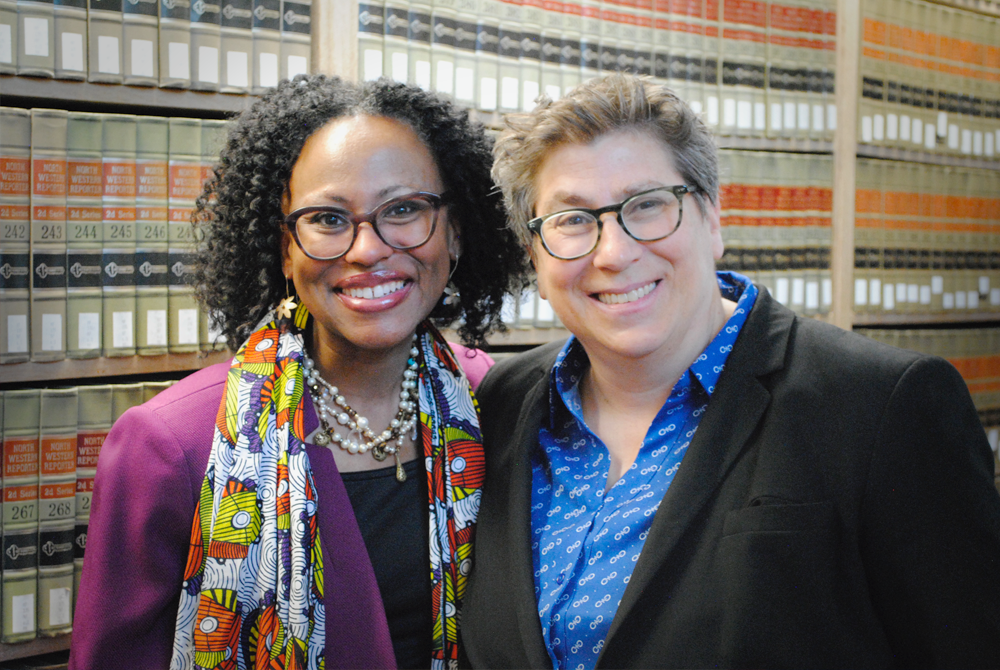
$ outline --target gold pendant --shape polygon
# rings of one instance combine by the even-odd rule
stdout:
[[[283,318],[287,319],[291,319],[294,312],[298,306],[293,296],[287,296],[277,305],[276,314],[279,319]]]
[[[380,462],[384,461],[387,457],[384,444],[373,447],[371,451],[372,455],[375,460]]]
[[[395,452],[394,454],[396,470],[396,477],[397,481],[401,483],[406,481],[407,477],[404,469],[400,460],[398,452]]]

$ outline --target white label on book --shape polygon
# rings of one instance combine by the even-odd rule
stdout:
[[[873,141],[873,125],[871,116],[863,116],[861,120],[862,142],[869,143]]]
[[[554,319],[554,314],[550,302],[540,297],[537,304],[537,320],[542,323],[551,323]]]
[[[62,58],[61,69],[69,71],[76,71],[83,72],[86,62],[84,57],[83,38],[82,33],[67,32],[61,33],[61,54]]]
[[[536,99],[539,97],[540,91],[540,86],[538,81],[532,80],[525,80],[523,84],[522,111],[530,111],[534,107]]]
[[[120,74],[121,70],[120,68],[119,39],[114,36],[106,36],[102,35],[98,37],[98,72],[109,74]]]
[[[875,141],[880,141],[884,140],[884,132],[885,120],[883,114],[875,114],[873,118],[873,137]]]
[[[968,154],[972,153],[972,131],[969,129],[961,129],[961,153]]]
[[[732,98],[723,98],[722,105],[722,127],[732,127],[736,125],[736,100]]]
[[[990,291],[990,304],[994,306],[1000,305],[1000,288],[992,288]]]
[[[71,588],[67,587],[54,588],[49,590],[49,626],[61,626],[68,625],[71,621]]]
[[[918,284],[908,284],[907,286],[906,301],[910,303],[918,303],[920,299],[919,297],[920,293],[920,288]]]
[[[516,109],[518,105],[519,81],[517,78],[504,76],[501,81],[501,106],[506,109]]]
[[[363,55],[363,65],[364,79],[367,81],[378,79],[382,74],[382,51],[374,49],[365,49]],[[261,66],[263,69],[264,63],[264,54],[261,54]]]
[[[903,303],[907,301],[907,285],[904,283],[895,283],[895,302]]]
[[[897,140],[899,137],[898,127],[899,121],[897,114],[889,113],[886,118],[887,118],[886,136],[890,140]]]
[[[948,125],[947,114],[944,112],[939,112],[937,118],[937,135],[942,137],[946,136],[948,131]]]
[[[998,450],[998,442],[1000,442],[1000,429],[996,428],[991,428],[988,432],[987,436],[990,447],[992,451],[997,452]]]
[[[899,117],[899,139],[903,141],[911,141],[911,120],[909,116],[904,114]]]
[[[828,278],[824,278],[821,283],[822,289],[822,297],[821,304],[825,307],[832,305],[832,279]]]
[[[791,294],[791,301],[792,305],[800,305],[804,304],[805,283],[802,278],[793,278],[791,284],[792,289]]]
[[[425,90],[429,91],[431,87],[431,68],[429,60],[417,60],[414,65],[414,75],[416,85]]]
[[[112,346],[115,348],[129,348],[134,346],[133,312],[129,311],[123,311],[121,312],[113,312],[112,317]]]
[[[497,109],[497,79],[490,77],[484,77],[480,79],[480,98],[479,105],[480,109],[491,111]]]
[[[198,313],[197,309],[180,309],[178,312],[178,343],[183,345],[192,344],[198,344]]]
[[[702,104],[700,100],[694,100],[689,103],[692,110],[696,115],[701,115],[703,110],[702,108]]]
[[[458,67],[455,72],[455,94],[457,99],[464,101],[473,101],[475,98],[474,71],[472,68]]]
[[[81,350],[92,350],[100,348],[100,314],[96,312],[81,312],[78,316],[78,339],[77,348]]]
[[[226,55],[226,82],[228,86],[244,88],[249,87],[249,56],[247,52],[235,51],[228,51]]]
[[[920,304],[925,305],[929,305],[931,302],[931,287],[928,285],[921,285],[920,288],[919,300]]]
[[[983,133],[977,130],[973,132],[972,142],[973,148],[972,150],[974,155],[980,156],[983,155]]]
[[[13,596],[11,600],[12,619],[10,623],[12,633],[17,634],[33,632],[35,628],[35,593]]]
[[[987,157],[994,157],[994,135],[991,133],[986,133],[984,137],[984,152]]]
[[[797,115],[797,127],[801,130],[808,130],[810,126],[810,107],[808,103],[801,102],[797,104],[798,117]]]
[[[974,291],[967,291],[967,309],[978,309],[979,303],[979,296],[978,292]]]
[[[778,277],[775,281],[775,298],[780,304],[787,305],[789,301],[789,281],[787,277]]]
[[[24,52],[26,56],[49,57],[49,21],[47,18],[35,17],[25,17],[23,21],[23,30],[22,39],[24,46]]]
[[[27,316],[23,315],[7,315],[7,353],[28,353],[28,339]]]
[[[219,80],[218,75],[218,48],[207,46],[199,46],[198,53],[198,80],[204,82],[217,84]]]
[[[943,276],[937,275],[931,277],[931,288],[932,294],[937,295],[943,293]]]
[[[812,130],[822,132],[824,129],[824,113],[823,106],[815,103],[812,107]]]
[[[440,60],[437,64],[436,78],[434,83],[436,91],[450,95],[454,89],[454,62],[447,60]]]
[[[11,25],[7,24],[0,24],[0,63],[13,63],[13,51]]]
[[[261,53],[259,60],[259,84],[263,87],[273,87],[277,85],[279,78],[279,64],[278,55],[274,53]],[[378,74],[375,78],[381,77],[381,51],[378,51]]]
[[[805,308],[811,310],[819,309],[819,282],[814,281],[805,282]]]
[[[718,97],[714,95],[710,95],[706,97],[707,111],[707,121],[710,126],[717,126],[719,122],[719,104]]]
[[[950,292],[943,294],[942,299],[942,307],[945,309],[953,309],[955,306],[955,294]]]
[[[753,105],[751,101],[745,101],[741,100],[737,102],[737,127],[743,129],[751,129],[753,126]]]
[[[998,151],[999,149],[1000,151],[1000,129],[998,129],[994,131],[995,138],[994,145]]]
[[[551,84],[545,86],[545,94],[548,98],[552,100],[556,100],[560,98],[562,92],[560,86]]]
[[[870,287],[869,294],[871,305],[877,305],[881,303],[882,289],[881,280],[876,278],[870,279]]]
[[[778,131],[782,130],[782,107],[780,103],[771,103],[770,124],[771,130]]]
[[[936,143],[935,128],[930,124],[926,124],[924,128],[924,147],[929,150],[934,150]]]
[[[960,137],[959,128],[956,124],[949,124],[947,136],[947,144],[949,148],[955,150],[959,149],[959,135]]]
[[[864,306],[868,304],[867,295],[868,281],[862,278],[855,279],[854,302],[855,306]]]
[[[288,72],[288,78],[290,79],[300,74],[308,74],[308,60],[306,57],[297,55],[289,55],[286,60],[286,64]],[[401,81],[406,82],[405,78]]]
[[[42,320],[41,347],[43,351],[58,351],[63,349],[63,323],[61,314],[42,314]]]
[[[962,291],[957,291],[954,295],[954,304],[955,308],[960,309],[964,309],[966,306],[966,292]]]
[[[190,76],[189,53],[189,45],[181,42],[170,42],[168,45],[168,77],[176,79],[186,79]]]
[[[166,310],[147,310],[146,315],[146,346],[167,346],[167,314]]]
[[[391,78],[398,82],[406,83],[408,78],[408,54],[405,52],[395,52],[391,54],[390,63]]]
[[[883,284],[883,309],[890,311],[895,308],[894,291],[893,285],[890,283]]]
[[[912,122],[912,142],[918,145],[923,144],[923,136],[924,130],[923,121],[918,118],[914,118]]]
[[[766,105],[762,102],[754,102],[754,130],[766,130]]]
[[[832,132],[836,130],[836,119],[837,121],[836,105],[831,103],[827,104],[827,130]]]
[[[990,291],[990,278],[987,276],[980,276],[978,279],[978,292],[982,295],[987,295]]]
[[[138,76],[153,77],[153,42],[150,40],[132,39],[131,42],[131,75]]]
[[[796,116],[795,111],[796,107],[794,102],[785,102],[783,109],[783,125],[786,130],[794,130],[796,127]]]

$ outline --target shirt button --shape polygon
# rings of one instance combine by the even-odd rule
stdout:
[[[557,585],[561,585],[565,580],[564,574],[560,574],[556,577],[555,581]]]

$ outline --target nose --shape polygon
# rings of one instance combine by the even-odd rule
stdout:
[[[370,222],[363,222],[358,224],[356,235],[352,245],[343,258],[349,263],[367,266],[373,265],[391,255],[394,250],[381,239]]]
[[[620,271],[639,258],[643,250],[642,244],[628,235],[620,224],[615,213],[609,212],[602,216],[603,225],[599,242],[593,254],[593,263],[595,267],[612,271]]]

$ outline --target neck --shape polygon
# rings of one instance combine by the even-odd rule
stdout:
[[[358,347],[339,338],[321,334],[319,328],[313,328],[309,353],[322,377],[336,386],[352,405],[379,405],[391,398],[393,404],[397,401],[401,381],[413,343],[412,337],[408,337],[393,347],[386,349],[371,350]]]

